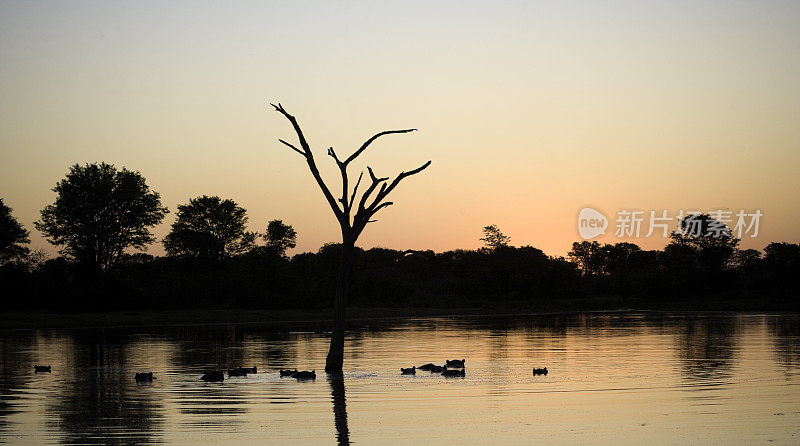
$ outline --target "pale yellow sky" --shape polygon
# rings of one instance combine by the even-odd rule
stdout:
[[[294,5],[289,2],[0,2],[0,7],[0,195],[32,233],[33,247],[53,251],[32,226],[41,208],[55,199],[51,189],[72,164],[104,161],[141,172],[173,213],[155,230],[160,239],[168,231],[177,205],[204,193],[233,199],[248,210],[252,230],[264,230],[267,219],[281,218],[299,231],[298,253],[338,238],[337,224],[299,155],[281,146],[276,138],[293,138],[291,127],[266,104],[278,100],[300,120],[327,178],[338,188],[336,173],[324,150],[332,144],[342,156],[379,130],[414,127],[421,131],[378,140],[362,158],[384,177],[432,160],[430,169],[405,181],[392,196],[394,203],[363,234],[359,245],[441,250],[478,247],[482,226],[496,223],[517,245],[532,244],[553,255],[564,255],[578,238],[576,213],[587,204],[613,218],[618,210],[739,209],[763,211],[759,237],[742,245],[760,249],[771,241],[800,241],[796,225],[800,218],[800,125],[800,3],[787,1],[597,2],[306,2]],[[620,240],[608,235],[601,242],[634,241],[648,248],[662,248],[665,239]],[[163,253],[159,243],[150,252]]]

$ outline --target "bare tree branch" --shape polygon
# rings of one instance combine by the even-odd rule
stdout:
[[[279,105],[271,104],[275,109],[290,121],[297,135],[309,168],[313,176],[324,195],[335,215],[341,223],[344,219],[344,214],[337,204],[335,199],[322,178],[317,167],[310,147],[295,117],[288,113],[279,102]]]
[[[372,210],[371,215],[375,215],[380,209],[390,206],[394,204],[393,202],[384,202],[376,207]]]
[[[378,133],[370,138],[355,152],[347,158],[344,162],[344,164],[348,164],[360,155],[373,141],[382,136],[389,134],[407,133],[418,130],[416,129],[406,129],[404,130],[393,130],[385,131]]]
[[[298,136],[300,142],[304,152],[306,156],[311,156],[311,151],[309,145],[306,140],[302,131],[295,117],[290,114],[284,109],[280,103],[276,106],[275,104],[271,104],[277,111],[285,116],[289,120]]]
[[[298,153],[305,157],[306,155],[305,153],[293,145],[281,139],[279,139],[280,142],[292,149]]]
[[[402,172],[387,186],[385,183],[381,188],[381,189],[372,203],[367,209],[371,209],[378,205],[382,200],[388,196],[391,192],[403,179],[416,174],[422,171],[428,167],[432,163],[429,161],[423,165],[417,168],[407,172]]]
[[[334,151],[333,147],[330,147],[327,152],[329,156],[330,156],[334,159],[338,166],[342,167],[342,163],[337,156]]]
[[[365,209],[364,206],[367,200],[377,186],[383,182],[388,181],[388,177],[383,178],[379,178],[375,176],[370,166],[367,167],[370,176],[372,180],[372,183],[364,193],[361,198],[359,204],[357,215],[361,213]]]
[[[350,197],[348,210],[348,212],[354,202],[356,194],[362,178],[363,176],[363,171],[361,171],[356,184],[355,184],[351,197]]]
[[[381,178],[377,178],[374,174],[373,170],[368,166],[367,168],[370,175],[374,183],[375,182],[386,181],[390,178],[389,177]]]
[[[428,161],[423,165],[417,168],[407,172],[401,172],[388,186],[385,182],[389,178],[376,178],[370,168],[370,174],[373,179],[373,183],[361,198],[358,211],[354,219],[353,226],[359,235],[367,224],[373,221],[369,219],[379,210],[392,204],[392,202],[381,203],[389,194],[403,179],[416,174],[422,171],[430,165],[432,161]],[[364,206],[370,194],[379,183],[382,183],[380,190],[370,205],[366,207]]]
[[[347,165],[342,163],[339,159],[334,150],[333,147],[329,147],[327,154],[332,157],[335,161],[340,170],[340,172],[342,179],[342,195],[338,200],[342,205],[343,213],[348,226],[350,225],[349,220],[349,205],[347,199],[349,188],[347,169]]]

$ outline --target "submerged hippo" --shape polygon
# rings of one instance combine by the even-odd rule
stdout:
[[[460,359],[462,360],[453,359],[455,360],[446,360],[446,365],[447,367],[458,368],[464,368],[465,366],[465,359]]]
[[[141,372],[143,373],[136,373],[134,377],[135,381],[138,383],[147,382],[151,382],[155,379],[157,379],[153,376],[153,372],[145,372],[147,373]]]
[[[311,370],[313,371],[300,371],[294,374],[292,377],[297,379],[300,380],[307,380],[309,379],[314,380],[316,379],[316,375],[315,370]]]
[[[204,375],[200,378],[204,381],[211,382],[220,382],[224,381],[224,375],[223,371],[208,371],[204,373]]]

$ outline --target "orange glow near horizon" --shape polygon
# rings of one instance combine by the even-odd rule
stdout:
[[[264,231],[268,220],[282,219],[298,231],[298,247],[290,253],[315,250],[340,236],[336,222],[300,156],[276,142],[278,138],[295,141],[291,126],[267,104],[280,101],[300,121],[332,190],[339,190],[337,171],[324,150],[331,145],[344,157],[379,130],[415,127],[419,132],[381,137],[352,168],[351,177],[368,164],[380,175],[388,177],[432,159],[428,170],[403,182],[391,197],[395,205],[382,211],[358,241],[361,247],[444,250],[479,247],[482,226],[496,224],[518,245],[533,245],[552,255],[564,255],[578,238],[576,215],[586,205],[603,211],[612,221],[618,210],[762,210],[759,238],[743,240],[742,247],[761,249],[771,241],[799,242],[800,203],[795,195],[800,189],[800,55],[799,4],[779,1],[748,4],[674,2],[609,4],[584,0],[573,7],[550,1],[534,5],[465,3],[392,7],[389,3],[290,5],[284,3],[230,6],[176,2],[168,5],[23,2],[0,4],[0,195],[32,235],[32,248],[55,252],[32,226],[40,210],[55,199],[52,188],[72,164],[103,161],[141,172],[171,212],[155,231],[159,239],[166,235],[178,205],[204,193],[232,199],[248,210],[251,230]],[[616,239],[612,226],[601,242],[631,241],[651,250],[665,246],[664,238]],[[149,252],[164,253],[159,242]]]

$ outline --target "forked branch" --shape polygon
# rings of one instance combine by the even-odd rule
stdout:
[[[317,183],[335,215],[340,222],[345,218],[343,210],[339,208],[334,197],[323,180],[316,165],[311,149],[295,117],[288,113],[279,102],[279,105],[271,104],[275,109],[290,121],[298,137],[302,150],[299,149],[293,145],[282,140],[278,140],[288,146],[305,157],[308,166],[314,178]]]
[[[341,198],[335,199],[322,178],[317,167],[310,147],[295,117],[290,114],[279,104],[271,104],[277,112],[281,113],[291,123],[300,143],[300,148],[282,139],[278,140],[294,151],[304,156],[311,172],[322,192],[340,223],[345,234],[354,241],[368,223],[374,221],[370,218],[380,210],[393,204],[393,202],[384,201],[403,179],[421,172],[430,165],[431,160],[417,168],[407,172],[402,172],[389,184],[389,177],[377,177],[371,167],[367,167],[371,182],[361,197],[351,226],[350,219],[351,213],[363,175],[362,170],[351,194],[349,188],[347,168],[349,164],[365,151],[372,142],[384,135],[392,134],[409,133],[417,129],[411,129],[382,131],[374,135],[366,141],[351,155],[342,161],[331,146],[326,153],[333,158],[339,168],[342,179],[342,191]],[[373,194],[376,194],[373,200],[367,204]]]
[[[407,172],[401,172],[388,186],[384,184],[371,205],[366,209],[375,209],[383,199],[385,199],[398,184],[404,179],[408,177],[416,174],[422,171],[430,165],[432,161],[429,161],[417,168]]]
[[[383,182],[388,181],[389,177],[381,178],[376,177],[372,169],[368,165],[367,169],[372,181],[372,183],[364,193],[360,200],[356,217],[364,211],[366,202],[377,186]],[[382,185],[385,186],[385,184]]]
[[[382,202],[389,194],[403,179],[416,174],[427,168],[431,164],[431,160],[419,167],[407,172],[401,172],[388,186],[385,182],[389,178],[376,178],[370,168],[370,174],[373,179],[373,186],[366,192],[372,192],[378,183],[382,183],[380,189],[375,198],[369,206],[365,207],[364,205],[370,195],[365,192],[360,203],[358,211],[354,219],[354,226],[359,234],[367,224],[374,221],[370,218],[383,208],[393,204],[393,202]]]

